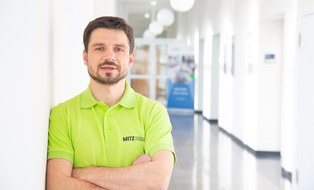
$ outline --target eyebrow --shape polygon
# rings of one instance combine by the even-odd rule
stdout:
[[[93,43],[91,47],[103,46],[107,45],[104,43],[95,43],[94,45]],[[123,48],[127,48],[127,46],[123,44],[114,44],[114,46]]]

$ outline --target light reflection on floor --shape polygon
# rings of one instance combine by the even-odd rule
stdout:
[[[190,116],[184,115],[170,115],[173,126],[173,131],[174,141],[177,157],[177,162],[174,169],[170,185],[168,190],[291,190],[291,185],[289,181],[285,180],[281,177],[280,158],[257,158],[237,144],[229,137],[222,132],[216,125],[212,125],[200,115]]]

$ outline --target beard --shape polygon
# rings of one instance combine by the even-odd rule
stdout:
[[[127,74],[127,72],[123,73],[121,73],[121,67],[113,62],[107,61],[106,61],[103,63],[98,65],[96,73],[93,73],[92,69],[89,65],[88,68],[88,72],[91,78],[95,81],[100,84],[107,85],[112,85],[116,84],[121,80],[125,78]],[[101,76],[101,67],[105,65],[112,65],[116,67],[118,72],[119,73],[115,76],[114,77],[114,73],[105,73],[105,76]]]

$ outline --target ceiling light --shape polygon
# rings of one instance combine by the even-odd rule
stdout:
[[[143,37],[146,38],[151,38],[149,39],[155,38],[155,35],[151,33],[149,29],[146,29],[143,34]]]
[[[156,6],[157,5],[157,1],[155,0],[151,0],[150,2],[151,6]]]
[[[145,19],[149,19],[150,18],[150,14],[149,13],[145,13],[144,16]]]
[[[157,21],[152,21],[154,22],[151,22],[149,26],[149,30],[152,34],[157,35],[161,34],[163,31],[163,25]]]
[[[159,10],[157,14],[157,21],[161,23],[164,26],[169,26],[173,24],[174,22],[174,14],[171,10],[164,8],[160,10]]]
[[[171,7],[175,10],[181,12],[185,12],[189,10],[193,7],[194,3],[195,0],[170,0]]]

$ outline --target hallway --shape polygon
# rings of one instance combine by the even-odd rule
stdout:
[[[280,157],[275,154],[263,155],[257,157],[231,138],[215,124],[211,124],[200,115],[189,116],[183,115],[170,115],[173,126],[173,135],[177,157],[177,162],[174,169],[170,185],[168,190],[291,190],[291,183],[286,179],[282,178],[280,162]]]

